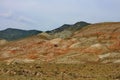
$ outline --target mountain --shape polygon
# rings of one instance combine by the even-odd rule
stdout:
[[[64,31],[65,30],[75,31],[85,26],[89,25],[91,24],[83,21],[80,22],[78,22],[72,25],[68,24],[65,24],[60,27],[50,31],[47,31],[45,32],[53,34]]]
[[[41,34],[27,38],[16,41],[11,42],[3,46],[0,46],[0,60],[3,61],[10,63],[18,62],[19,63],[24,62],[26,63],[31,62],[42,63],[40,62],[47,63],[45,62],[52,63],[65,63],[69,64],[82,63],[106,63],[120,63],[120,22],[108,22],[104,23],[98,23],[89,25],[85,27],[79,29],[73,33],[71,37],[66,39],[58,38],[48,38],[52,35],[45,34],[47,33]]]
[[[14,40],[16,40],[28,37],[41,33],[43,31],[31,30],[22,30],[18,29],[8,28],[8,29],[0,31],[0,39],[4,39],[9,41]]]
[[[0,31],[0,39],[4,39],[10,41],[22,39],[28,37],[39,34],[40,33],[42,33],[42,31],[34,30],[23,30],[11,28],[8,28],[8,29]],[[58,38],[56,37],[63,38],[67,38],[71,36],[73,32],[85,26],[89,25],[89,23],[83,22],[78,22],[73,25],[64,24],[64,25],[56,29],[49,31],[47,31],[45,32],[51,35],[53,35],[54,38]]]
[[[70,38],[74,32],[86,26],[90,25],[91,24],[86,22],[80,21],[82,22],[78,22],[72,25],[66,24],[65,24],[62,26],[56,29],[49,31],[47,31],[48,34],[52,34],[54,37],[55,38],[62,38],[63,39]]]

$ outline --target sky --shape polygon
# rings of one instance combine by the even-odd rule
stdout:
[[[91,23],[108,22],[120,22],[120,0],[0,0],[0,30],[2,30],[8,28],[14,28],[30,30],[33,29],[45,31],[47,30],[51,30],[59,27],[63,25],[64,24],[73,24],[80,21],[83,21]]]

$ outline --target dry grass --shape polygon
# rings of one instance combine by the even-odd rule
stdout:
[[[120,64],[96,64],[92,63],[86,64],[59,64],[47,63],[41,64],[43,63],[39,64],[33,63],[26,64],[22,64],[14,63],[16,64],[7,65],[4,63],[0,63],[0,80],[22,80],[20,79],[25,80],[67,80],[65,79],[72,80],[115,80],[120,79]]]

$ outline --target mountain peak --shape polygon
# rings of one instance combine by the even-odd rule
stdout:
[[[74,24],[75,25],[88,25],[91,24],[84,21],[81,21]]]

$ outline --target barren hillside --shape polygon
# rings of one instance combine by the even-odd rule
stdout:
[[[86,26],[72,34],[72,36],[66,39],[57,38],[53,38],[52,35],[46,34],[48,33],[43,34],[39,34],[39,35],[24,39],[18,41],[10,42],[0,47],[0,59],[1,61],[5,61],[9,63],[20,62],[30,63],[31,62],[42,62],[61,63],[88,63],[86,62],[93,63],[120,63],[120,23],[118,22],[108,22],[106,23],[99,23]]]

